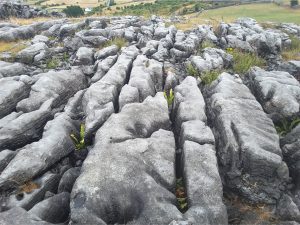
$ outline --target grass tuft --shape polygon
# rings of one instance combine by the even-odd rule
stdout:
[[[216,48],[216,45],[212,42],[208,40],[206,40],[202,42],[201,47],[202,49],[209,48]]]
[[[206,85],[210,85],[213,81],[217,79],[222,72],[217,70],[211,70],[213,71],[208,71],[202,74],[201,77],[202,82]]]
[[[200,74],[196,68],[190,63],[189,62],[186,66],[186,71],[189,77],[190,76],[196,77],[200,76]]]
[[[117,38],[113,38],[113,39],[106,42],[102,47],[102,48],[112,46],[110,45],[115,45],[120,49],[125,46],[126,46],[128,42],[127,41],[125,38],[115,37]]]
[[[238,74],[245,74],[251,67],[255,66],[262,67],[266,66],[266,61],[262,58],[257,55],[257,54],[249,52],[245,52],[238,49],[234,49],[230,48],[231,49],[227,49],[227,52],[233,56],[233,61],[234,59],[233,66],[233,71]]]
[[[59,65],[60,62],[59,59],[58,59],[54,57],[55,58],[48,59],[46,62],[46,68],[49,69],[56,69]]]
[[[292,131],[299,123],[300,125],[300,118],[294,118],[290,120],[288,120],[284,118],[283,120],[279,122],[279,124],[275,126],[276,130],[279,135],[280,136],[282,137],[286,135]]]
[[[283,59],[288,60],[300,60],[300,40],[299,38],[295,36],[292,36],[290,37],[291,41],[291,45],[288,47],[284,49],[283,48],[282,55]]]

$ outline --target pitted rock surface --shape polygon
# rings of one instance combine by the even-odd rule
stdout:
[[[300,185],[299,128],[298,122],[300,93],[299,76],[300,66],[297,60],[284,61],[280,54],[282,49],[292,44],[288,35],[299,36],[299,24],[280,24],[271,29],[266,29],[251,18],[243,18],[231,23],[221,23],[216,32],[211,25],[199,24],[189,31],[178,30],[174,25],[168,26],[169,20],[153,16],[149,19],[135,16],[101,16],[75,19],[59,19],[25,25],[18,25],[6,22],[0,23],[0,41],[14,41],[21,50],[16,53],[10,50],[0,55],[0,225],[27,225],[60,224],[80,225],[119,224],[144,225],[190,225],[265,224],[298,224],[300,220]],[[253,67],[245,74],[235,74],[235,59],[227,48],[233,48],[251,52],[265,58],[267,65],[263,68]],[[212,83],[206,82],[203,76],[210,76],[211,71],[216,78]],[[284,136],[280,131],[279,122],[286,122]],[[28,9],[28,14],[18,11],[25,17],[37,15]],[[211,42],[215,47],[201,48]]]

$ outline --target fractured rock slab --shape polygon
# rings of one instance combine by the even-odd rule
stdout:
[[[37,142],[28,145],[21,149],[4,170],[0,176],[0,185],[4,186],[11,183],[23,184],[25,182],[30,180],[43,172],[48,168],[61,159],[66,156],[74,150],[74,145],[70,137],[69,137],[72,132],[76,132],[75,122],[71,119],[64,113],[59,115],[58,115],[51,121],[47,123],[44,129],[43,137]]]
[[[272,120],[267,117],[262,108],[250,91],[242,82],[238,76],[234,76],[227,73],[222,73],[217,80],[213,82],[211,86],[208,86],[205,92],[209,118],[212,125],[216,140],[217,152],[220,164],[220,170],[226,185],[252,202],[260,202],[274,204],[281,194],[289,177],[287,166],[282,160],[282,153],[279,144],[279,138],[274,127]]]
[[[81,174],[77,180],[73,189],[71,197],[71,220],[73,224],[110,224],[115,223],[142,224],[167,224],[176,218],[183,217],[174,204],[176,201],[175,195],[170,192],[175,181],[175,173],[174,169],[175,157],[175,141],[172,132],[162,129],[168,129],[170,124],[169,120],[167,103],[162,93],[158,93],[154,98],[149,97],[142,103],[134,103],[125,105],[120,113],[112,115],[102,127],[98,131],[96,135],[95,146],[90,152],[84,163]],[[97,210],[93,210],[96,206]]]
[[[134,45],[123,50],[117,61],[110,69],[102,79],[96,82],[90,86],[84,94],[82,103],[83,107],[86,117],[85,121],[86,129],[86,137],[89,138],[107,119],[114,112],[117,105],[118,97],[120,91],[122,87],[125,83],[128,78],[133,61],[136,57],[138,53],[138,50]]]
[[[258,67],[253,67],[250,71],[245,78],[246,83],[262,106],[265,111],[271,116],[273,120],[277,120],[281,118],[288,118],[299,114],[300,110],[300,84],[293,76],[286,72],[280,71],[266,71]]]
[[[52,105],[53,108],[56,108],[67,102],[69,98],[73,96],[76,92],[87,87],[87,80],[85,76],[81,71],[77,70],[62,70],[60,71],[50,71],[46,73],[39,74],[40,77],[35,84],[31,86],[30,94],[28,98],[24,99],[17,104],[17,111],[29,112],[38,109],[41,105],[44,102],[51,98],[54,98],[54,101]]]

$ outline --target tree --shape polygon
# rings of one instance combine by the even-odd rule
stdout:
[[[199,12],[201,9],[200,4],[196,3],[198,4],[195,4],[195,12]]]
[[[298,0],[291,0],[290,3],[291,3],[291,7],[294,7],[298,5],[298,3],[299,5]]]
[[[62,11],[69,17],[79,17],[83,15],[84,15],[84,10],[79,6],[75,6],[71,5],[73,6],[68,6]]]

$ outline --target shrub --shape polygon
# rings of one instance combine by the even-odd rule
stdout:
[[[202,74],[204,75],[201,75],[201,79],[204,84],[207,85],[211,84],[214,80],[216,80],[221,73],[221,71],[215,70],[211,70],[213,71],[209,71]]]
[[[298,5],[298,3],[299,5],[298,0],[291,0],[290,3],[291,7],[294,7]]]
[[[64,13],[69,17],[79,17],[83,15],[84,15],[84,10],[79,6],[75,6],[71,5],[73,6],[68,6],[64,9],[63,10]]]
[[[266,61],[262,58],[257,55],[257,54],[249,52],[245,52],[237,49],[227,49],[227,52],[233,56],[233,71],[236,73],[241,74],[245,74],[250,68],[254,66],[263,67],[266,65]]]

